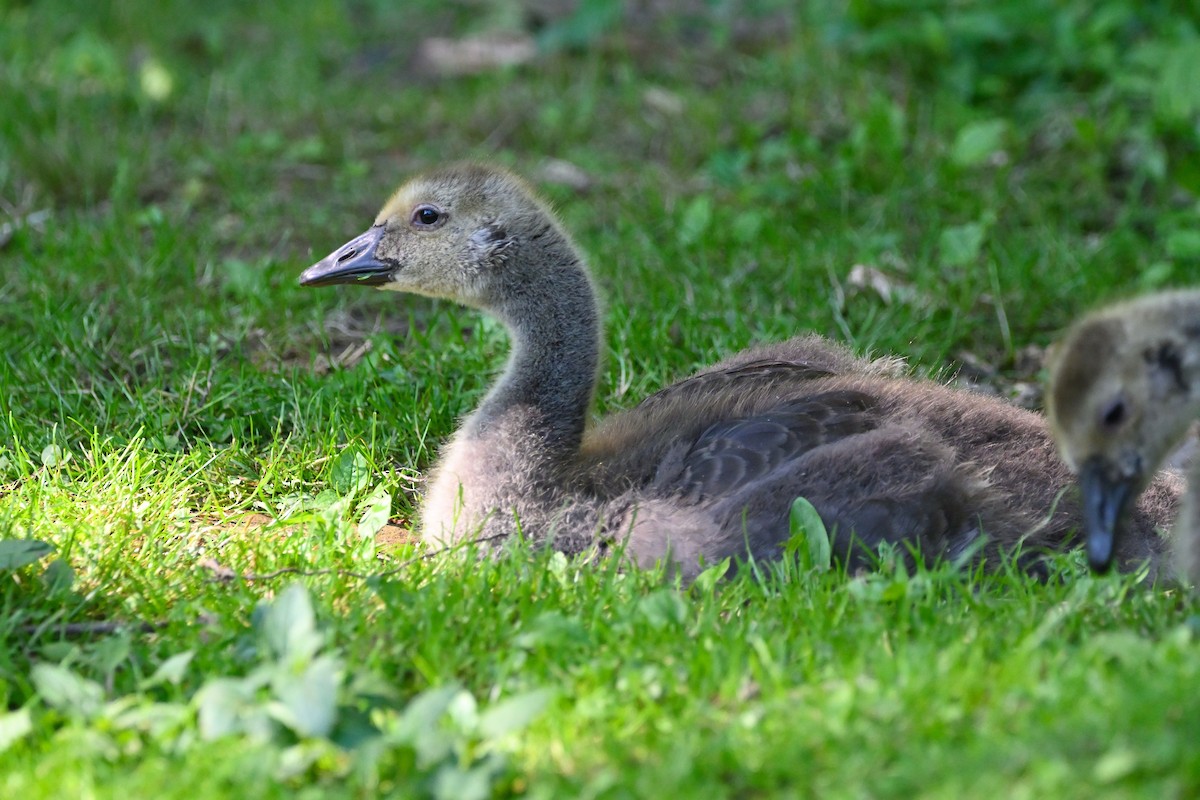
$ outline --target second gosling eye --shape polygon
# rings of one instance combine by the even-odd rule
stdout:
[[[431,228],[436,226],[443,222],[446,214],[435,207],[428,205],[417,206],[412,215],[412,222],[415,226],[425,228]]]
[[[1110,429],[1118,427],[1126,420],[1128,411],[1126,404],[1123,398],[1117,397],[1101,410],[1101,422],[1104,427]]]

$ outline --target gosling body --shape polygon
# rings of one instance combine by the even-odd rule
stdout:
[[[789,535],[788,512],[796,496],[810,499],[833,534],[835,552],[853,567],[869,564],[875,548],[885,540],[930,559],[972,554],[995,566],[999,553],[1021,545],[1026,565],[1037,570],[1039,553],[1077,545],[1078,504],[1059,495],[1070,480],[1041,417],[1003,402],[902,376],[897,360],[863,360],[821,337],[805,336],[744,351],[593,425],[589,424],[602,338],[597,296],[582,255],[550,209],[522,180],[500,169],[462,164],[418,177],[400,187],[367,231],[303,273],[302,285],[353,283],[453,300],[500,318],[510,332],[513,348],[503,374],[443,450],[420,511],[423,537],[447,544],[477,537],[497,542],[518,534],[571,554],[619,545],[641,566],[665,561],[687,577],[726,557],[768,559],[781,555]],[[1123,565],[1156,562],[1162,546],[1153,529],[1175,505],[1176,488],[1160,482],[1145,493],[1118,554]]]

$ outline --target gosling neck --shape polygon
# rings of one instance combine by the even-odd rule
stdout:
[[[554,460],[569,458],[579,449],[595,389],[600,355],[601,333],[596,293],[580,256],[565,236],[544,236],[541,241],[518,243],[503,268],[509,276],[509,283],[487,310],[507,326],[511,339],[511,352],[504,372],[463,429],[473,439],[494,435],[515,437],[515,444],[531,447]]]

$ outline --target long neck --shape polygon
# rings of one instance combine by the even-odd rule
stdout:
[[[596,383],[601,335],[595,291],[576,251],[565,238],[546,236],[551,241],[522,243],[521,250],[511,255],[506,266],[512,267],[513,280],[503,299],[490,309],[508,328],[513,343],[507,368],[463,429],[468,437],[504,436],[516,447],[531,448],[554,461],[572,456],[579,448]],[[539,264],[540,275],[523,276],[517,262],[528,260]]]

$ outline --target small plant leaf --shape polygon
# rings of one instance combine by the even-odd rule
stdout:
[[[623,6],[621,0],[583,0],[574,4],[574,11],[547,27],[539,34],[538,45],[545,51],[553,51],[568,47],[580,47],[590,45],[620,22]]]
[[[416,753],[418,767],[425,768],[443,761],[452,754],[455,744],[455,737],[445,730],[441,723],[453,701],[461,694],[466,694],[459,686],[451,684],[427,690],[416,696],[408,705],[395,725],[386,731],[385,738],[392,743],[407,745]]]
[[[22,708],[12,712],[0,714],[0,753],[2,753],[18,741],[30,733],[33,727],[30,713],[28,708]]]
[[[433,783],[433,797],[437,800],[485,800],[493,796],[492,781],[502,765],[502,761],[490,759],[468,769],[456,764],[445,764],[439,770]]]
[[[364,509],[358,525],[358,535],[363,538],[372,538],[387,524],[391,510],[391,496],[381,483],[363,503]]]
[[[681,245],[688,246],[696,243],[708,228],[712,219],[712,206],[711,199],[706,195],[701,195],[694,198],[685,209],[679,226],[678,237]]]
[[[993,119],[966,124],[958,133],[951,149],[951,160],[959,166],[970,167],[983,164],[1004,146],[1009,128],[1008,121],[1001,119]]]
[[[129,634],[123,630],[101,640],[86,656],[87,663],[100,673],[108,675],[113,673],[128,661],[132,648],[132,644]]]
[[[687,610],[686,605],[678,593],[672,589],[660,589],[642,598],[638,603],[638,609],[641,615],[654,629],[662,629],[672,626],[680,625],[685,621]]]
[[[148,733],[152,738],[163,739],[191,722],[191,708],[186,703],[156,702],[139,702],[132,696],[125,698],[135,704],[130,707],[113,709],[121,700],[110,703],[105,712],[105,718],[116,730],[135,730]]]
[[[728,573],[731,563],[731,559],[727,557],[714,565],[703,570],[694,580],[692,584],[694,591],[707,595],[712,593],[717,585]]]
[[[793,501],[789,516],[789,527],[791,538],[800,552],[801,560],[806,568],[828,571],[832,564],[832,550],[829,535],[824,523],[814,506],[806,498],[798,497]]]
[[[194,655],[194,651],[188,650],[172,656],[160,664],[153,675],[143,681],[140,686],[143,690],[151,687],[168,683],[176,686],[180,684]]]
[[[52,561],[47,566],[43,576],[44,583],[50,592],[61,592],[68,591],[74,583],[75,577],[75,572],[65,560],[60,558]]]
[[[1191,41],[1184,41],[1166,48],[1158,56],[1161,63],[1161,69],[1154,90],[1155,109],[1159,117],[1168,123],[1185,125],[1194,124],[1194,119],[1200,111],[1200,81],[1196,81],[1196,65],[1200,60],[1200,42],[1195,41],[1194,33]]]
[[[55,444],[51,444],[42,449],[40,456],[40,460],[44,466],[52,468],[66,462],[70,457],[68,451],[59,445]]]
[[[241,681],[231,678],[216,678],[205,683],[193,698],[193,703],[197,707],[199,732],[202,739],[210,740],[241,732],[240,711],[248,701]]]
[[[265,608],[261,621],[261,630],[270,649],[280,659],[286,661],[304,660],[313,656],[322,644],[322,637],[316,629],[315,616],[307,590],[302,584],[292,583]]]
[[[546,687],[521,694],[498,702],[485,711],[479,718],[478,728],[479,734],[487,740],[493,740],[525,729],[547,706],[554,696],[554,691]]]
[[[1138,756],[1137,752],[1127,747],[1117,746],[1100,756],[1093,768],[1093,776],[1097,783],[1104,785],[1116,783],[1134,772],[1138,766]]]
[[[1151,264],[1139,273],[1137,277],[1137,282],[1141,290],[1149,292],[1158,289],[1166,285],[1171,279],[1175,270],[1175,264],[1170,261],[1158,261]],[[1171,242],[1168,238],[1168,249]]]
[[[15,570],[37,561],[54,551],[53,547],[47,543],[31,539],[5,539],[0,541],[0,570]]]
[[[422,733],[434,729],[445,714],[454,698],[463,691],[458,685],[452,684],[429,689],[417,695],[406,707],[396,730],[401,741],[409,742],[408,735],[419,738]]]
[[[477,701],[470,692],[464,690],[457,693],[451,700],[446,709],[447,716],[461,731],[474,731],[477,727],[479,714]]]
[[[1187,260],[1200,260],[1200,229],[1185,229],[1172,231],[1166,237],[1166,249],[1169,256],[1174,259]]]
[[[341,496],[348,496],[356,494],[364,490],[370,482],[371,475],[367,458],[355,447],[346,447],[333,461],[330,478],[333,489]]]
[[[31,676],[38,693],[47,704],[68,716],[88,718],[94,717],[101,708],[104,698],[104,691],[100,684],[82,677],[66,667],[54,664],[37,664],[32,669]]]
[[[939,237],[939,250],[942,262],[949,266],[959,267],[968,265],[976,261],[982,249],[986,233],[986,227],[980,223],[968,223],[963,225],[950,227],[943,230]]]
[[[330,656],[322,656],[314,659],[300,674],[280,670],[273,682],[273,689],[280,706],[276,717],[300,737],[327,737],[333,729],[337,719],[337,704],[341,665],[338,660]]]

